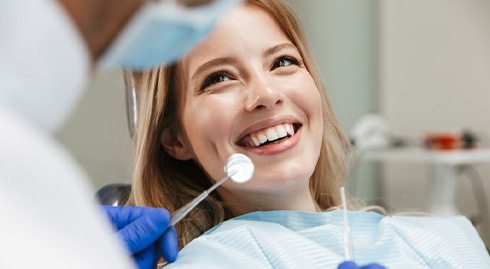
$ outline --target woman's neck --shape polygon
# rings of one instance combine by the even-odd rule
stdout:
[[[256,211],[283,210],[293,210],[315,212],[320,210],[314,200],[308,187],[300,189],[276,191],[272,193],[259,191],[255,192],[247,191],[230,191],[223,188],[219,192],[223,200],[231,210],[234,216],[242,215],[248,213]]]

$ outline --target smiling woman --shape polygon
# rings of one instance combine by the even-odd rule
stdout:
[[[213,34],[178,63],[142,73],[133,73],[142,97],[139,115],[143,115],[138,125],[136,172],[131,202],[135,204],[167,208],[172,212],[193,198],[223,176],[223,165],[228,156],[236,152],[244,153],[253,160],[256,170],[253,180],[243,185],[226,184],[196,210],[178,228],[182,247],[205,231],[228,218],[257,210],[291,209],[309,211],[324,210],[339,204],[338,187],[345,174],[345,157],[350,145],[340,129],[326,97],[324,89],[315,71],[298,25],[285,5],[280,1],[250,1],[246,6],[234,10],[223,19]]]
[[[227,182],[177,225],[180,246],[184,248],[173,267],[202,268],[333,268],[343,260],[342,237],[342,213],[332,210],[340,204],[339,187],[346,175],[346,157],[351,147],[339,126],[305,45],[305,40],[293,15],[281,0],[251,0],[229,12],[218,24],[214,32],[185,57],[175,64],[132,75],[140,91],[139,120],[136,137],[136,167],[130,204],[165,208],[172,212],[193,199],[224,176],[223,165],[232,153],[246,154],[254,162],[255,172],[252,179],[242,184]],[[380,262],[393,268],[450,268],[472,263],[487,268],[490,262],[484,255],[483,245],[467,220],[462,218],[449,219],[387,217],[371,212],[355,212],[350,215],[353,237],[359,239],[353,243],[354,253],[360,263]]]
[[[309,180],[314,171],[320,154],[323,132],[322,104],[318,87],[304,63],[302,54],[280,27],[278,23],[261,8],[254,5],[249,5],[241,9],[235,9],[226,16],[215,32],[177,65],[176,72],[177,83],[182,90],[176,95],[177,111],[180,116],[181,132],[176,133],[176,140],[169,139],[172,132],[169,128],[163,132],[164,147],[174,153],[173,157],[180,160],[196,160],[212,180],[222,176],[222,166],[228,156],[236,151],[249,155],[256,167],[254,179],[249,184],[239,185],[229,184],[218,190],[221,198],[233,213],[237,215],[258,210],[287,209],[314,211],[317,205],[309,191]],[[287,136],[286,125],[291,134]],[[259,145],[252,143],[254,138]],[[231,39],[234,45],[229,47]]]

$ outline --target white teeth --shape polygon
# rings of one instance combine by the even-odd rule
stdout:
[[[248,147],[258,147],[268,141],[273,141],[282,138],[287,137],[288,135],[292,136],[295,134],[294,129],[292,124],[282,124],[272,127],[268,128],[259,132],[252,134],[251,133],[245,143]]]
[[[253,136],[251,136],[252,140],[256,147],[260,146],[260,144],[261,144],[259,139],[257,137]]]
[[[267,136],[265,134],[261,133],[259,135],[258,133],[258,137],[260,144],[261,144],[265,143],[267,140]]]
[[[277,133],[279,138],[282,138],[287,136],[287,132],[285,126],[286,125],[277,125],[275,128],[275,129]]]
[[[293,124],[285,124],[286,130],[288,134],[292,136],[293,134],[294,136],[294,129],[292,125]]]
[[[274,128],[268,128],[266,131],[266,135],[268,140],[271,141],[273,141],[279,138],[278,134],[277,133]]]

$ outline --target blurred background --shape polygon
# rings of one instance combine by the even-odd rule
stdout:
[[[488,208],[490,192],[490,82],[490,0],[401,0],[397,1],[379,0],[287,0],[301,21],[315,60],[328,90],[328,95],[344,129],[356,143],[361,153],[355,160],[348,186],[352,194],[371,203],[382,205],[391,210],[431,212],[435,214],[463,214],[472,220],[488,247],[490,243],[490,212]],[[98,72],[95,79],[88,85],[88,91],[69,121],[57,135],[85,169],[96,189],[111,183],[130,183],[132,167],[132,146],[127,126],[125,105],[124,84],[121,71]],[[464,151],[453,145],[446,146],[445,150],[423,150],[427,143],[427,134],[448,134],[459,139],[462,130],[470,130],[475,148]]]

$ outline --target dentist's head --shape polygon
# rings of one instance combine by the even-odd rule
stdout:
[[[93,61],[98,62],[103,66],[125,67],[131,69],[148,69],[155,66],[171,62],[182,56],[209,33],[218,19],[226,10],[242,0],[108,0],[104,1],[90,0],[83,1],[73,0],[59,0],[72,18],[87,44]]]
[[[4,20],[19,31],[7,31],[11,36],[3,36],[0,46],[2,60],[5,64],[6,70],[0,70],[0,78],[5,84],[13,86],[0,88],[0,106],[16,114],[43,131],[54,132],[60,128],[71,113],[82,94],[93,67],[120,67],[143,70],[174,61],[186,53],[210,32],[221,15],[240,0],[60,0],[56,1],[42,0],[45,5],[38,5],[32,0],[18,0],[33,8],[25,11],[25,17],[15,17],[2,14]],[[51,15],[54,11],[58,16],[46,15],[44,20],[33,21],[26,19],[44,12]],[[39,33],[36,29],[41,26],[54,31]],[[19,75],[28,78],[27,80],[17,79]],[[52,42],[42,42],[48,39]]]

